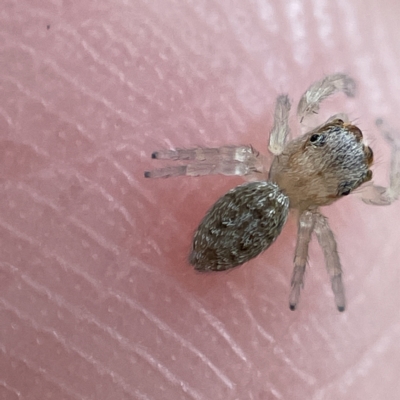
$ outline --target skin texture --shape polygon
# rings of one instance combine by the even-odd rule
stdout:
[[[343,266],[347,300],[346,313],[339,313],[332,305],[331,284],[324,267],[324,257],[313,237],[309,252],[306,286],[296,313],[287,308],[297,227],[291,216],[274,245],[248,265],[213,275],[196,273],[187,261],[193,233],[210,206],[230,189],[242,183],[241,178],[217,176],[158,180],[145,179],[142,172],[155,166],[150,154],[156,149],[215,147],[244,144],[265,151],[277,95],[286,92],[295,102],[313,81],[340,70],[352,76],[358,84],[354,99],[340,94],[323,104],[309,128],[316,127],[336,112],[345,112],[363,132],[374,152],[374,182],[387,185],[391,151],[375,128],[375,118],[384,118],[399,139],[400,81],[398,77],[399,43],[398,27],[399,3],[394,1],[291,1],[287,2],[177,1],[107,1],[68,2],[5,0],[0,15],[0,78],[1,190],[0,237],[2,249],[0,279],[0,399],[228,399],[397,400],[400,387],[399,245],[400,203],[385,207],[370,207],[351,194],[323,210],[336,236]]]

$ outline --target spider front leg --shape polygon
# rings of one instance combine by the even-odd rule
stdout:
[[[344,288],[342,280],[342,270],[334,236],[325,217],[319,213],[314,213],[315,221],[315,232],[319,243],[323,251],[324,257],[325,257],[326,267],[331,279],[331,284],[334,295],[337,308],[341,312],[345,310],[345,297]]]
[[[356,85],[354,80],[346,74],[339,73],[337,74],[329,75],[311,85],[303,95],[300,100],[298,105],[297,112],[298,117],[301,123],[304,118],[311,114],[315,114],[319,112],[320,103],[328,97],[340,91],[345,93],[348,97],[354,97]]]
[[[294,264],[295,264],[291,282],[292,289],[289,298],[289,306],[291,310],[295,310],[300,296],[300,291],[304,285],[304,276],[308,254],[308,249],[315,223],[314,214],[310,211],[305,211],[300,215],[298,225],[298,233],[295,253]]]
[[[389,205],[395,201],[400,195],[400,145],[399,140],[394,137],[391,132],[391,129],[387,127],[383,121],[380,118],[376,123],[386,141],[387,141],[391,148],[391,155],[390,176],[389,187],[384,187],[370,184],[365,185],[364,189],[361,193],[362,199],[365,203],[373,205]]]
[[[147,178],[162,178],[180,176],[184,175],[191,176],[212,175],[216,174],[244,176],[263,172],[263,157],[251,146],[225,146],[217,148],[200,148],[186,149],[164,150],[153,152],[151,158],[156,159],[169,160],[180,161],[178,160],[191,161],[185,165],[172,166],[149,171],[145,171],[144,176]]]
[[[290,133],[289,120],[289,114],[291,106],[290,101],[287,95],[281,95],[277,97],[274,114],[274,121],[273,126],[271,130],[269,140],[269,144],[268,148],[271,153],[277,156],[281,154],[283,150],[286,140]]]

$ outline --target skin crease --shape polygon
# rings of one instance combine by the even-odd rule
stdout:
[[[310,248],[306,283],[296,312],[289,311],[288,304],[297,226],[291,215],[277,240],[267,251],[244,266],[216,274],[197,274],[187,260],[193,233],[210,206],[227,191],[243,182],[240,178],[216,176],[198,178],[184,177],[161,180],[143,179],[143,171],[153,168],[152,151],[162,149],[249,144],[266,154],[276,96],[287,92],[295,105],[308,85],[328,74],[343,71],[357,80],[357,94],[352,100],[339,93],[327,101],[308,123],[311,130],[336,113],[345,112],[360,129],[374,153],[373,181],[387,185],[390,150],[375,128],[375,118],[384,118],[399,139],[400,82],[398,78],[400,5],[396,1],[281,2],[179,1],[125,2],[119,1],[53,2],[7,0],[1,8],[0,179],[2,197],[0,219],[1,258],[0,281],[1,328],[0,333],[0,399],[305,399],[320,400],[397,399],[400,387],[399,245],[400,202],[387,207],[370,207],[352,194],[323,209],[338,242],[346,286],[347,310],[340,314],[332,305],[333,298],[322,254],[314,236]],[[291,119],[292,138],[299,136],[297,121]]]

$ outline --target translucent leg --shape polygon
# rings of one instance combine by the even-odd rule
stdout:
[[[320,103],[328,97],[339,91],[344,92],[348,97],[354,97],[356,85],[354,80],[347,75],[340,73],[337,74],[329,75],[311,85],[303,95],[300,100],[298,105],[297,112],[298,117],[301,123],[304,118],[313,113],[317,113],[319,111]]]
[[[215,174],[232,175],[238,175],[240,176],[263,172],[263,159],[256,150],[249,146],[226,146],[218,148],[201,148],[185,149],[165,150],[157,151],[152,154],[152,159],[175,160],[189,160],[194,162],[184,165],[172,166],[149,171],[145,171],[144,176],[148,178],[172,177],[185,175],[190,176],[211,175]]]
[[[388,205],[397,200],[400,194],[400,146],[399,139],[392,135],[391,129],[387,127],[383,121],[380,118],[376,123],[385,139],[389,144],[391,148],[390,182],[387,188],[370,184],[365,185],[360,193],[361,193],[362,199],[365,203],[375,205]]]
[[[225,146],[217,148],[199,148],[185,149],[163,150],[152,152],[152,159],[179,160],[191,160],[200,161],[217,162],[226,160],[229,161],[237,161],[246,162],[259,154],[250,146]]]
[[[290,132],[289,123],[289,114],[291,106],[289,99],[287,95],[280,95],[277,99],[275,108],[274,117],[274,123],[272,129],[270,133],[269,144],[268,148],[272,154],[277,155],[281,154],[283,150],[286,140]]]
[[[291,284],[292,289],[289,298],[289,306],[291,310],[295,310],[299,300],[300,292],[304,285],[304,276],[308,254],[308,249],[315,222],[313,213],[309,211],[305,211],[300,215],[298,226],[298,232],[294,263],[295,264],[292,277]]]
[[[331,284],[334,295],[337,308],[341,312],[345,310],[345,297],[344,288],[342,280],[342,270],[334,236],[329,226],[327,219],[322,214],[315,214],[315,232],[325,257],[326,267],[331,279]]]

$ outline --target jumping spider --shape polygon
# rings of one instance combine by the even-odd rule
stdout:
[[[190,164],[164,168],[145,172],[145,177],[150,178],[186,175],[193,176],[215,174],[248,176],[251,180],[258,176],[258,180],[245,183],[229,191],[211,207],[195,232],[189,261],[198,271],[220,271],[238,266],[257,256],[271,245],[280,233],[291,208],[298,211],[298,232],[289,302],[290,309],[294,310],[298,303],[303,281],[311,236],[314,231],[323,252],[338,310],[345,311],[345,295],[342,280],[342,270],[334,237],[327,220],[319,211],[319,207],[328,205],[349,194],[372,178],[373,151],[363,143],[362,131],[350,122],[345,114],[338,114],[328,119],[325,123],[295,139],[287,142],[290,131],[289,122],[290,101],[287,95],[277,97],[274,116],[274,121],[269,140],[269,151],[274,155],[268,172],[264,167],[268,158],[261,155],[250,146],[226,146],[218,148],[207,148],[181,149],[153,152],[152,159],[191,160]],[[321,101],[340,90],[348,96],[354,96],[355,82],[345,74],[334,74],[312,84],[299,100],[297,114],[301,123],[305,117],[318,112]],[[388,132],[383,132],[392,149],[392,159],[389,188],[385,188],[368,183],[361,193],[364,202],[376,205],[389,205],[400,195],[400,148]],[[267,180],[259,179],[267,176]]]

